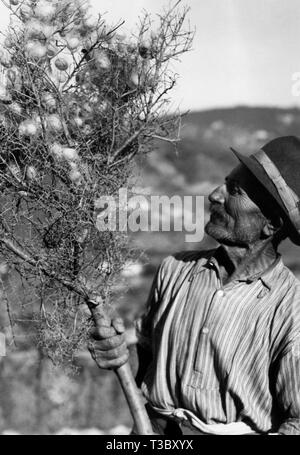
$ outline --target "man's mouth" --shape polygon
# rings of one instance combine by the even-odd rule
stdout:
[[[210,218],[211,222],[220,221],[225,221],[227,217],[226,216],[223,212],[223,210],[218,207],[218,208],[211,206],[210,207],[210,214],[211,212]]]
[[[220,221],[218,222],[223,221],[224,221],[224,220],[223,216],[216,212],[212,212],[210,216],[210,221],[214,223]]]

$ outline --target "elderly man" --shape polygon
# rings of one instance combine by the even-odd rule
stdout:
[[[288,237],[296,244],[300,244],[300,141],[295,137],[283,137],[273,140],[248,158],[234,151],[240,163],[226,178],[224,183],[209,194],[211,218],[206,226],[206,233],[218,241],[221,246],[214,250],[181,253],[165,258],[157,273],[150,294],[146,313],[139,324],[139,369],[136,380],[147,400],[147,409],[155,431],[164,435],[195,434],[264,434],[269,433],[300,434],[300,283],[285,265],[277,251],[279,243]],[[112,320],[110,329],[95,331],[97,362],[101,368],[114,368],[127,361],[128,355],[119,321]]]

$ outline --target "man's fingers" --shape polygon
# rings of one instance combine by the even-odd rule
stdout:
[[[97,347],[95,350],[97,359],[98,358],[108,360],[112,360],[117,359],[121,357],[127,353],[127,348],[125,344],[124,344],[109,350],[103,351],[97,350]]]
[[[107,316],[100,317],[96,317],[96,320],[97,326],[110,327],[111,325],[111,318],[106,315]]]
[[[112,326],[108,327],[104,326],[98,326],[93,329],[92,330],[91,334],[94,339],[98,340],[102,340],[108,338],[112,338],[110,337],[116,336],[116,331]]]
[[[107,369],[114,369],[118,368],[127,362],[129,357],[129,353],[127,351],[125,354],[120,357],[116,359],[110,360],[103,359],[101,358],[97,358],[95,359],[97,364],[100,368]]]
[[[103,350],[104,351],[116,348],[122,345],[123,343],[125,346],[125,341],[124,337],[120,335],[116,335],[116,336],[98,341],[99,342],[96,341],[94,345],[95,345],[95,349]]]
[[[111,337],[117,334],[121,334],[125,332],[125,330],[124,321],[120,318],[114,318],[113,320],[105,318],[106,319],[102,318],[97,321],[97,325],[93,330],[92,328],[91,334],[94,339],[99,340]]]
[[[123,319],[121,318],[114,318],[112,321],[112,325],[115,329],[117,332],[117,333],[121,334],[125,332],[125,328]]]

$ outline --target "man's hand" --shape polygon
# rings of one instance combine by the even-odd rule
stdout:
[[[93,339],[88,346],[92,357],[100,368],[107,369],[115,369],[121,366],[127,362],[129,355],[124,335],[125,329],[123,320],[119,317],[114,316],[113,318],[107,317],[99,319],[97,322],[97,326],[92,330],[91,335]]]

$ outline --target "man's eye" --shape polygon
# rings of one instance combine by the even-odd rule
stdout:
[[[229,194],[234,195],[241,194],[241,190],[239,186],[233,182],[227,182],[227,189],[229,193]]]

